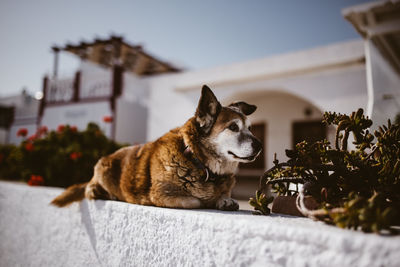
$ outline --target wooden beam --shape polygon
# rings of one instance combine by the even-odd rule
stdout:
[[[367,30],[367,34],[370,38],[379,35],[384,35],[398,32],[400,35],[400,19],[396,19],[396,20],[389,21],[387,22],[379,23],[369,27],[367,27],[366,32]]]
[[[53,69],[53,77],[56,78],[58,74],[58,70],[59,58],[59,51],[61,51],[57,48],[55,48],[53,47],[54,56]]]
[[[376,36],[376,37],[379,41],[381,45],[381,48],[382,50],[383,48],[387,55],[387,60],[391,62],[393,66],[400,75],[400,61],[399,54],[397,54],[393,48],[388,42],[386,38],[381,35]]]

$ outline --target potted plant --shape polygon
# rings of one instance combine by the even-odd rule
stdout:
[[[255,209],[256,213],[266,215],[270,213],[269,205],[273,201],[273,197],[266,197],[265,190],[268,186],[278,195],[273,202],[273,211],[296,215],[291,208],[295,207],[298,214],[318,220],[344,228],[360,229],[365,232],[378,232],[387,231],[391,233],[397,233],[393,226],[400,225],[400,127],[398,123],[392,124],[389,119],[387,126],[382,126],[372,134],[368,129],[372,124],[371,120],[363,115],[363,109],[349,115],[326,112],[322,120],[327,124],[337,126],[334,149],[327,140],[320,141],[310,144],[305,141],[297,144],[293,150],[286,150],[286,154],[289,160],[281,163],[275,158],[273,167],[265,172],[260,179],[260,186],[255,198],[251,198],[249,202]],[[348,137],[353,133],[355,149],[348,151]],[[274,207],[278,203],[279,209]]]

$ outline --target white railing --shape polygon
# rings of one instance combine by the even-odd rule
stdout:
[[[50,79],[47,86],[46,90],[46,102],[67,102],[72,101],[74,94],[74,78],[65,78],[63,79]]]
[[[112,81],[111,76],[110,74],[105,76],[100,74],[86,74],[84,77],[83,74],[81,79],[82,79],[81,83],[80,92],[79,98],[82,99],[108,97],[112,96]]]
[[[83,99],[100,98],[112,96],[113,80],[112,78],[113,72],[111,69],[106,68],[87,62],[82,63],[81,77],[80,82],[79,99]]]

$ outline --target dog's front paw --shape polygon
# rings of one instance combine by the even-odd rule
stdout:
[[[239,205],[237,201],[231,198],[223,198],[219,200],[218,199],[216,206],[216,208],[220,210],[231,211],[235,211],[239,209]]]

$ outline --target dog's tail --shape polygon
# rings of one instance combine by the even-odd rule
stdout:
[[[60,207],[64,207],[76,201],[81,201],[85,196],[85,191],[87,183],[81,183],[83,184],[79,184],[73,185],[67,188],[62,194],[58,196],[54,199],[52,201],[50,204]]]

